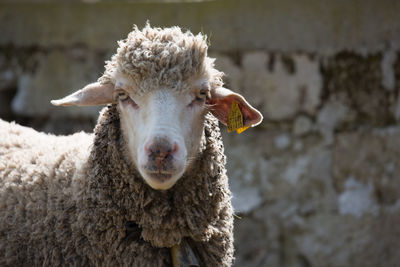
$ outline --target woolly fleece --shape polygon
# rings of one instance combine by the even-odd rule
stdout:
[[[125,78],[129,79],[127,84],[132,85],[134,90],[139,94],[143,94],[149,90],[165,87],[171,90],[181,91],[186,90],[190,87],[191,82],[200,79],[204,79],[209,82],[211,90],[223,85],[222,77],[223,73],[214,68],[214,63],[215,59],[207,57],[207,36],[200,33],[194,36],[190,31],[183,32],[179,27],[161,28],[154,28],[147,24],[141,31],[136,25],[126,39],[118,42],[119,47],[116,54],[112,56],[111,60],[106,63],[104,75],[98,79],[102,83],[111,83],[116,84],[117,80],[121,73]]]
[[[186,237],[199,258],[201,266],[230,266],[233,259],[233,222],[230,191],[228,187],[222,141],[216,119],[210,115],[206,116],[202,147],[197,160],[190,171],[184,174],[174,187],[167,191],[156,191],[149,187],[138,174],[128,157],[120,129],[119,113],[114,105],[103,109],[93,135],[81,133],[63,137],[48,135],[21,126],[0,121],[0,256],[0,266],[40,265],[45,266],[171,266],[170,247]],[[128,221],[135,221],[141,229],[141,235],[134,238],[127,236],[125,226]]]

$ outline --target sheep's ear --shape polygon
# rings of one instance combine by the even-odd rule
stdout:
[[[110,83],[104,84],[97,82],[88,85],[81,89],[61,99],[57,100],[51,100],[51,103],[56,106],[72,106],[70,105],[79,106],[88,106],[103,105],[111,103],[115,100],[113,100],[114,85]]]
[[[221,87],[211,91],[211,98],[206,102],[212,106],[210,108],[212,113],[218,120],[226,126],[228,122],[228,117],[235,102],[237,103],[243,118],[243,127],[252,127],[260,124],[263,118],[262,114],[248,103],[243,96],[223,87]]]

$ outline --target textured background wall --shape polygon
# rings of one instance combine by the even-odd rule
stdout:
[[[301,0],[297,1],[221,0],[200,2],[180,1],[169,3],[161,1],[31,1],[0,1],[0,118],[11,120],[52,133],[70,133],[81,129],[91,131],[99,110],[95,108],[56,108],[49,105],[49,100],[65,95],[96,79],[103,72],[103,63],[115,50],[117,40],[124,38],[134,23],[142,26],[148,18],[156,26],[180,25],[195,32],[202,31],[211,35],[211,55],[217,58],[216,64],[227,74],[225,80],[228,86],[241,93],[265,115],[263,124],[240,135],[224,133],[233,200],[238,216],[235,226],[237,257],[236,266],[283,266],[293,267],[356,266],[400,266],[400,260],[400,39],[400,2],[367,0],[335,1]]]

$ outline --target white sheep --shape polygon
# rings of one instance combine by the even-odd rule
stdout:
[[[222,87],[222,74],[213,67],[213,59],[207,57],[207,45],[204,36],[183,32],[177,27],[160,29],[147,26],[140,30],[136,27],[119,45],[117,52],[106,65],[106,71],[98,81],[60,100],[52,101],[55,105],[76,105],[80,106],[109,104],[101,113],[93,135],[81,133],[59,137],[48,135],[17,125],[0,121],[0,266],[19,266],[23,265],[120,266],[163,266],[176,265],[176,255],[188,250],[200,266],[230,266],[233,259],[233,214],[226,174],[223,147],[216,118],[225,124],[233,118],[231,108],[237,105],[240,115],[239,127],[255,126],[262,121],[262,115],[247,103],[242,96]]]

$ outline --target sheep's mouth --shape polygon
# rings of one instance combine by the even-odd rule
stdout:
[[[170,180],[172,178],[172,174],[168,173],[159,172],[155,173],[151,173],[147,172],[148,177],[157,182],[162,183],[163,183]]]
[[[141,168],[139,170],[143,178],[150,187],[157,190],[166,190],[172,187],[182,175],[184,170],[180,172],[173,170],[164,171],[160,170],[156,171],[151,171]]]

